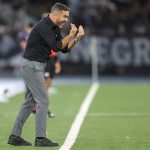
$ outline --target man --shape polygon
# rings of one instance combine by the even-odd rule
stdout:
[[[32,111],[32,108],[35,102],[39,104],[36,112],[35,121],[35,146],[41,147],[42,146],[47,147],[58,146],[58,143],[53,142],[46,137],[46,126],[48,106],[49,102],[45,84],[44,75],[44,71],[46,63],[49,59],[50,51],[51,49],[56,52],[69,52],[72,47],[83,37],[84,33],[83,27],[81,26],[77,29],[75,25],[71,23],[71,28],[69,33],[66,37],[62,38],[60,30],[68,20],[69,14],[69,8],[63,4],[57,3],[52,7],[50,15],[43,19],[38,23],[34,27],[29,36],[22,64],[22,74],[27,88],[26,90],[25,99],[22,105],[11,134],[9,137],[8,144],[19,146],[31,146],[32,144],[21,138],[22,129],[25,122],[28,118]]]

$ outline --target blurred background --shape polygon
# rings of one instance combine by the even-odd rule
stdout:
[[[0,138],[1,140],[0,149],[6,150],[11,149],[6,145],[13,121],[15,120],[19,106],[24,96],[25,85],[21,77],[20,71],[22,56],[22,49],[25,45],[21,42],[26,40],[27,27],[35,25],[40,19],[44,12],[49,12],[51,8],[57,1],[65,4],[71,8],[70,16],[70,20],[62,31],[64,37],[69,31],[71,22],[77,25],[83,25],[85,29],[85,37],[67,54],[59,53],[58,56],[61,63],[61,72],[54,79],[54,86],[50,87],[50,107],[56,116],[54,120],[48,120],[48,136],[52,137],[62,145],[74,119],[82,105],[83,101],[90,92],[91,81],[99,81],[100,85],[91,104],[82,127],[75,144],[72,150],[97,150],[101,149],[114,150],[150,150],[150,132],[149,128],[150,124],[150,62],[150,0],[0,0],[0,123]],[[34,138],[34,118],[32,114],[30,118],[23,136],[33,142]],[[16,147],[11,147],[12,150],[16,150]],[[9,101],[9,104],[1,104]]]
[[[93,71],[95,78],[106,76],[129,77],[145,77],[149,78],[150,72],[150,38],[149,40],[150,32],[150,0],[10,0],[0,0],[0,76],[12,76],[16,77],[20,76],[20,67],[22,54],[21,54],[18,35],[30,24],[36,24],[41,19],[41,15],[45,12],[50,12],[51,6],[57,2],[63,3],[67,5],[71,8],[71,13],[70,22],[74,23],[78,25],[82,24],[85,27],[86,35],[79,44],[75,46],[71,53],[67,54],[59,54],[59,57],[62,64],[62,70],[59,76],[83,76],[90,77]],[[67,25],[63,31],[64,34],[67,34],[69,30],[69,25]]]

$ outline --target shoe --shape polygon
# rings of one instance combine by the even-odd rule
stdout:
[[[55,114],[50,111],[47,112],[48,118],[54,118],[55,116]]]
[[[32,144],[26,141],[22,138],[20,136],[10,135],[9,137],[8,144],[16,146],[32,146]]]
[[[41,139],[37,138],[35,140],[35,147],[50,147],[59,146],[58,143],[55,143],[45,137]]]

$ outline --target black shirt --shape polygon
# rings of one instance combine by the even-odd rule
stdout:
[[[64,52],[68,52],[68,51],[67,47],[61,50],[62,44],[61,40],[62,38],[61,31],[60,33],[60,28],[53,23],[49,17],[45,17],[38,23],[35,26],[31,32],[28,39],[24,55],[24,58],[28,59],[32,61],[42,62],[44,63],[48,61],[49,60],[50,50],[52,49],[56,52],[60,51]]]

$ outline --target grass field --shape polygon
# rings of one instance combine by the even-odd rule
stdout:
[[[99,89],[96,94],[94,98],[88,113],[81,127],[80,132],[75,143],[72,148],[72,150],[150,150],[150,84],[101,84]],[[90,87],[91,86],[87,84],[83,85],[64,85],[56,86],[58,92],[56,95],[52,95],[51,106],[56,115],[56,117],[52,119],[48,119],[47,127],[47,137],[57,142],[62,145],[78,111]],[[10,103],[0,103],[0,150],[27,150],[42,149],[43,148],[27,147],[16,147],[6,144],[18,111],[20,105],[22,101],[24,95],[20,94],[15,96],[10,99]],[[26,123],[23,129],[22,137],[26,139],[34,144],[34,115],[32,114]],[[49,149],[57,150],[60,148],[45,148],[43,149]]]

